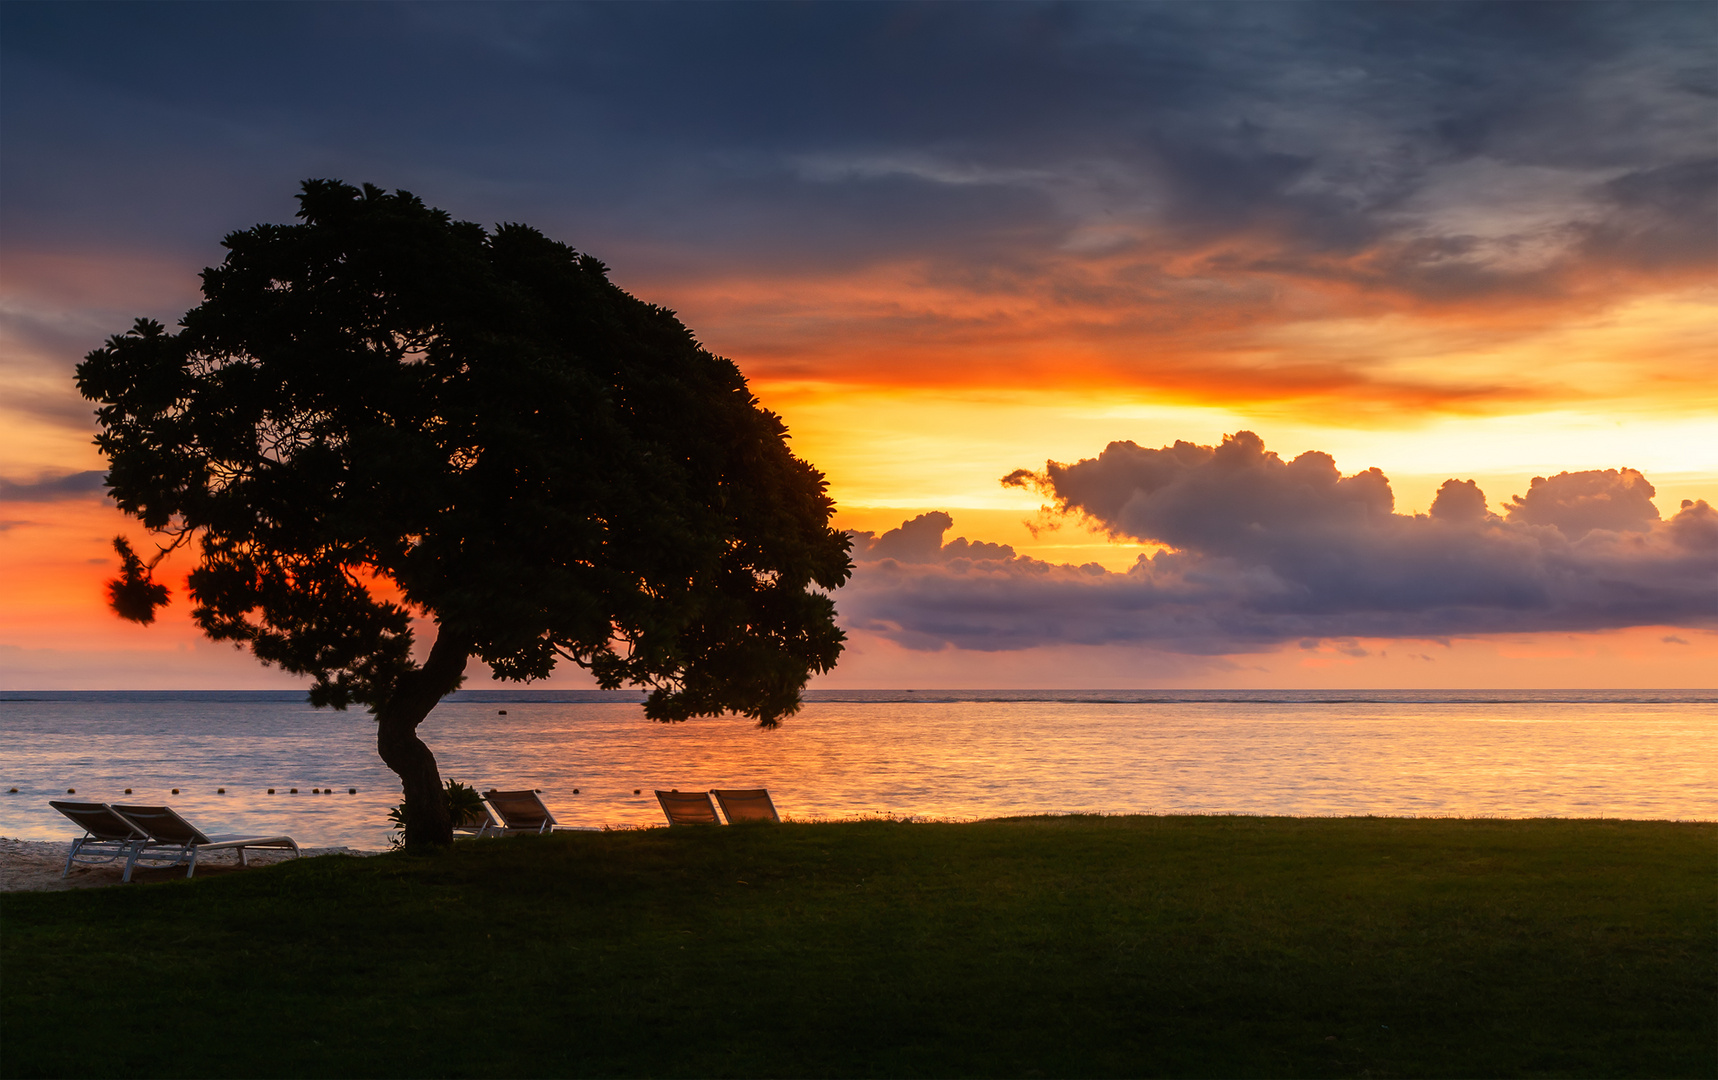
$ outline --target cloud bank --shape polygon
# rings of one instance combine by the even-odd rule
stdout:
[[[858,573],[837,599],[846,624],[915,649],[1020,650],[1048,644],[1144,644],[1163,651],[1210,655],[1266,649],[1286,642],[1375,638],[1441,639],[1500,633],[1603,630],[1645,625],[1718,626],[1718,513],[1704,501],[1684,501],[1676,515],[1662,520],[1646,477],[1630,468],[1565,473],[1536,480],[1496,514],[1473,481],[1448,480],[1426,515],[1397,514],[1388,478],[1374,468],[1343,477],[1328,454],[1312,451],[1286,462],[1244,430],[1213,447],[1181,442],[1154,450],[1114,441],[1096,458],[1010,474],[1003,483],[1039,489],[1060,513],[1078,516],[1115,537],[1164,547],[1120,574],[1095,565],[1056,565],[1020,556],[1004,545],[941,540],[953,521],[946,513],[928,513],[883,534],[854,533]]]

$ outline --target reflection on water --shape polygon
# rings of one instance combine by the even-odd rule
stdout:
[[[804,819],[881,815],[969,818],[1053,812],[1551,816],[1718,819],[1718,705],[1709,694],[1669,700],[1531,700],[1297,701],[1287,694],[1263,700],[902,700],[815,701],[774,732],[731,717],[666,726],[644,721],[636,704],[457,700],[441,705],[421,729],[447,776],[483,788],[536,787],[563,823],[624,826],[660,824],[654,788],[769,787],[784,815]],[[387,808],[399,800],[397,781],[376,756],[369,717],[241,695],[215,700],[138,697],[0,701],[0,835],[37,839],[69,838],[76,830],[46,805],[73,787],[81,800],[168,802],[207,831],[286,831],[309,845],[385,846]]]

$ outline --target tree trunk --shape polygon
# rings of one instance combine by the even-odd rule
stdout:
[[[386,703],[376,711],[378,732],[377,745],[381,758],[402,779],[407,819],[404,842],[407,849],[446,847],[452,844],[452,822],[435,756],[416,734],[416,729],[440,700],[461,685],[469,651],[468,641],[442,628],[424,664],[400,677]]]

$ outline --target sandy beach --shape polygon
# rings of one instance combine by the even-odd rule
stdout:
[[[102,864],[74,866],[69,875],[62,876],[71,841],[36,841],[0,838],[0,892],[60,891],[122,884],[123,861]],[[197,877],[204,877],[244,871],[235,852],[219,850],[198,858]],[[163,881],[185,877],[185,867],[139,867],[133,871],[132,883]],[[291,859],[291,854],[272,850],[251,852],[249,870]],[[334,847],[301,849],[302,857],[338,853],[365,856],[381,853]]]

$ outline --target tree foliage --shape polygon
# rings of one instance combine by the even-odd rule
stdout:
[[[770,725],[796,710],[805,680],[835,663],[843,641],[827,594],[849,576],[846,536],[828,527],[833,508],[820,473],[790,452],[781,419],[759,406],[734,363],[705,351],[670,311],[633,298],[609,281],[604,264],[521,224],[483,228],[454,220],[408,193],[313,180],[303,185],[296,225],[261,225],[225,238],[226,260],[203,273],[203,299],[174,332],[142,319],[78,366],[79,390],[100,405],[98,445],[111,463],[107,483],[120,508],[197,556],[187,581],[195,620],[211,638],[248,645],[260,660],[312,677],[315,704],[386,709],[412,684],[414,615],[434,620],[447,663],[476,655],[504,679],[541,679],[565,658],[589,669],[602,686],[648,685],[647,716],[663,721],[733,710]],[[144,622],[167,597],[134,557],[113,586],[116,611]],[[453,686],[422,686],[431,704]]]

